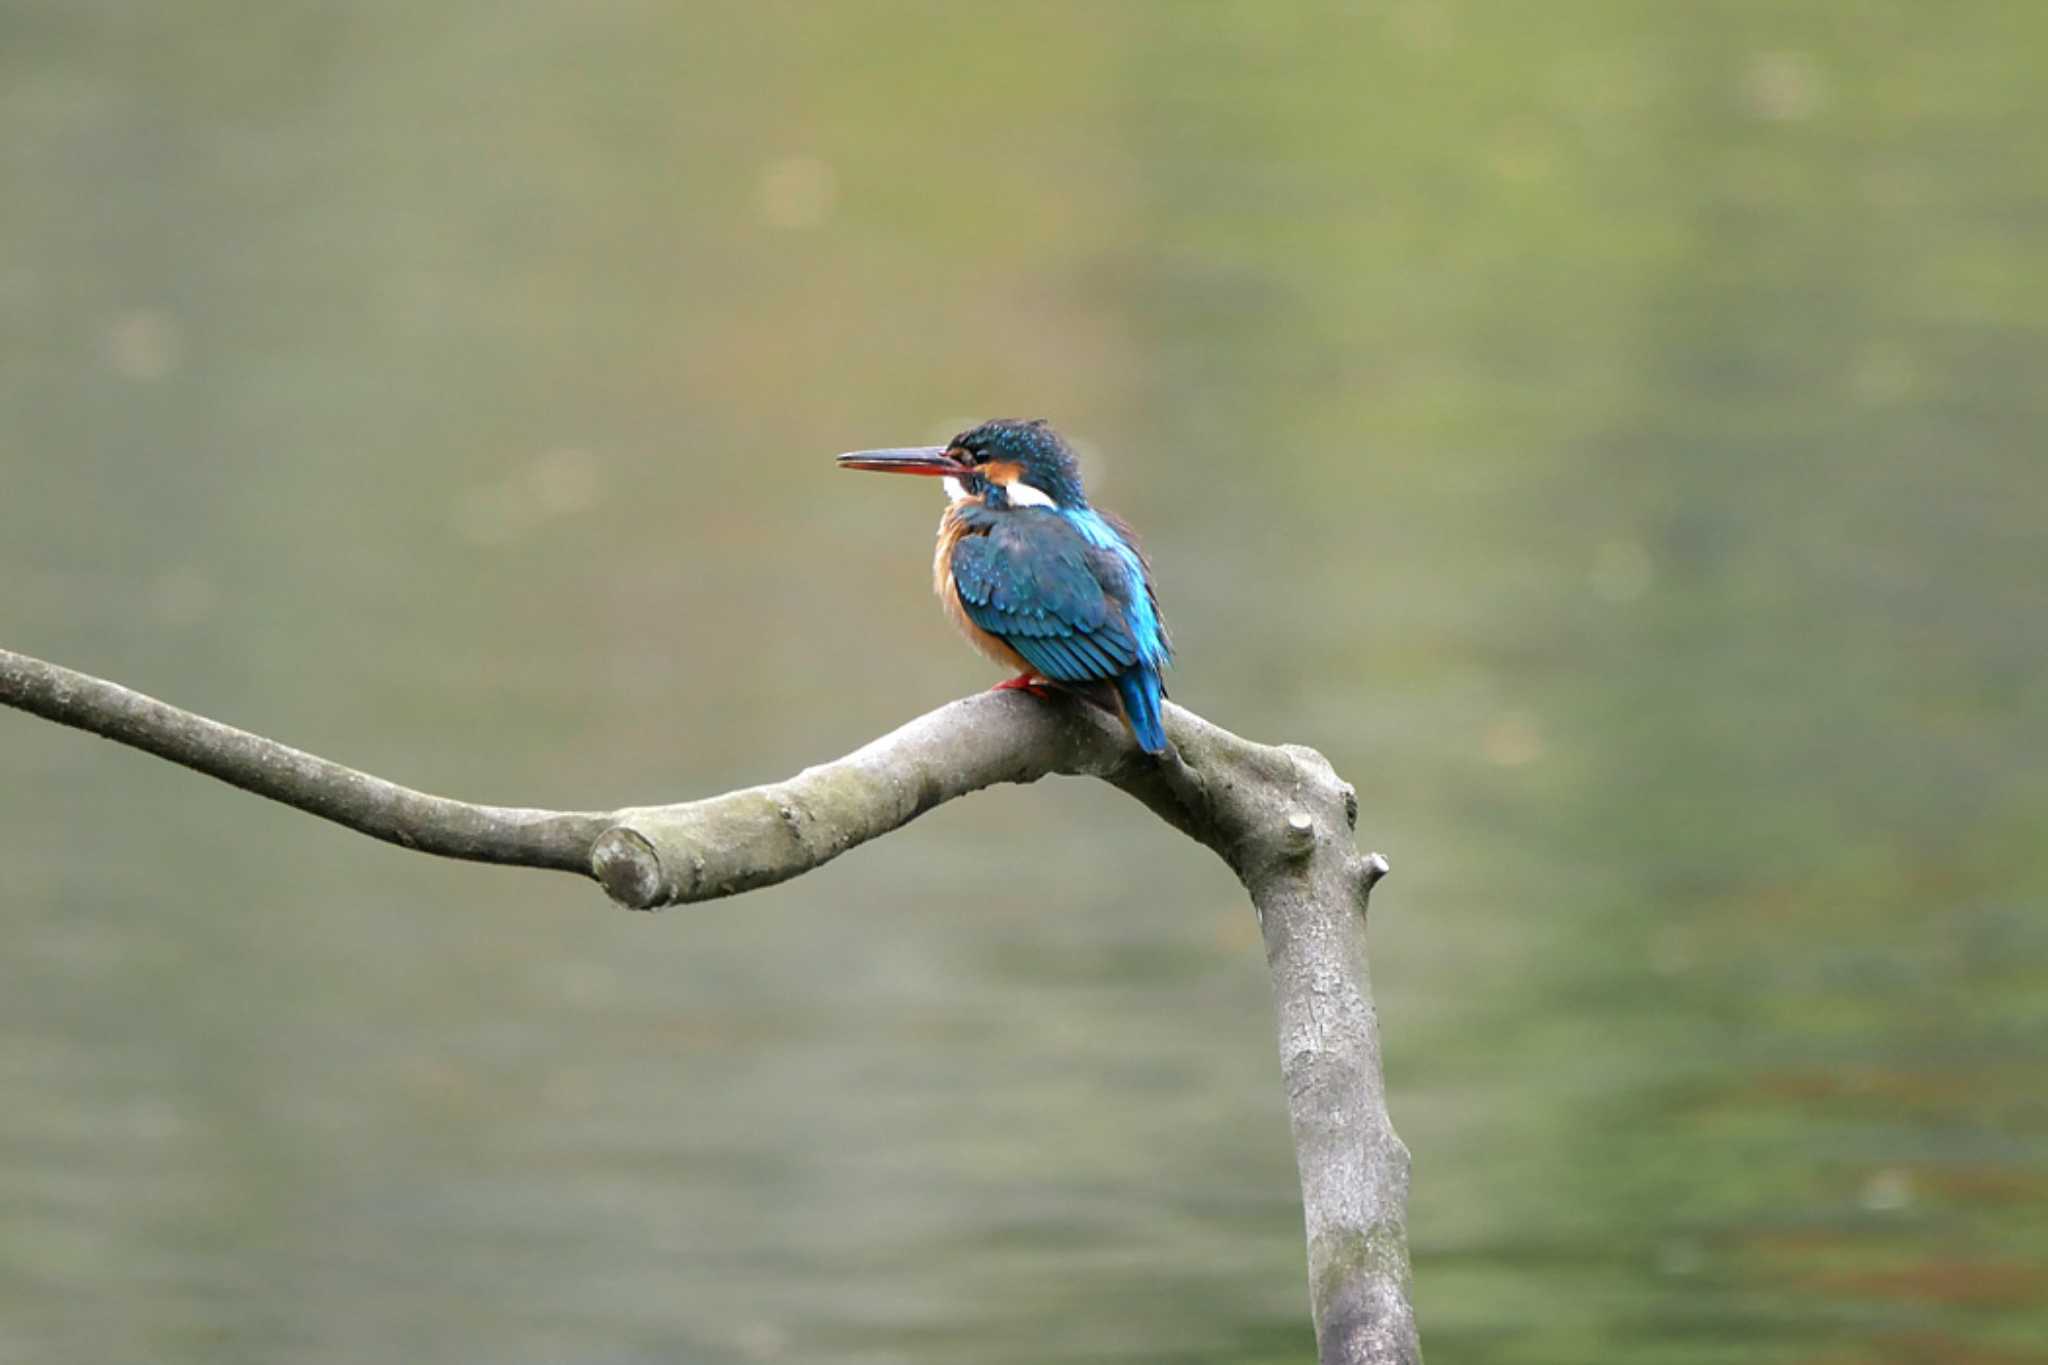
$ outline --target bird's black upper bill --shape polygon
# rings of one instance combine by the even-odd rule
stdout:
[[[944,447],[932,446],[876,449],[844,453],[836,458],[841,468],[933,476],[959,475],[966,467]]]

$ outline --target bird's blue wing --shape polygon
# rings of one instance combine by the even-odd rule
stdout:
[[[1103,576],[1121,569],[1058,515],[1035,512],[1006,514],[986,534],[963,537],[952,550],[951,569],[963,611],[976,626],[1003,639],[1040,674],[1051,681],[1070,683],[1113,680],[1140,658],[1115,579]]]

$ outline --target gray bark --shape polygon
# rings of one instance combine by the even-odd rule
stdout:
[[[1410,1160],[1388,1117],[1366,951],[1367,896],[1388,865],[1355,845],[1356,794],[1313,749],[1254,744],[1170,704],[1165,717],[1175,753],[1160,761],[1142,755],[1117,719],[1081,701],[994,691],[949,703],[843,757],[774,783],[685,803],[602,812],[565,812],[477,805],[420,793],[34,658],[0,650],[0,703],[123,743],[384,841],[447,857],[577,872],[594,878],[616,902],[641,911],[722,897],[793,878],[950,800],[992,785],[1059,774],[1096,777],[1117,786],[1224,859],[1246,887],[1259,917],[1276,1000],[1280,1054],[1303,1194],[1314,1321],[1322,1362],[1419,1362],[1405,1228]]]

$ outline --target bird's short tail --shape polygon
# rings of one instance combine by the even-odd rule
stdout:
[[[1157,673],[1146,667],[1133,667],[1117,678],[1116,685],[1127,721],[1140,748],[1151,754],[1164,754],[1168,744],[1161,713],[1162,687]]]

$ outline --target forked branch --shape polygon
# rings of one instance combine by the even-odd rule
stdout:
[[[1405,1230],[1409,1159],[1387,1116],[1378,1032],[1367,972],[1364,909],[1386,861],[1356,849],[1356,794],[1313,749],[1253,744],[1177,706],[1166,710],[1175,756],[1155,761],[1140,753],[1116,720],[1081,702],[1005,692],[980,694],[939,707],[844,757],[770,784],[685,803],[602,812],[569,812],[477,805],[424,794],[168,705],[119,685],[0,649],[0,703],[126,744],[389,843],[448,857],[588,874],[622,905],[644,910],[726,896],[793,878],[950,800],[1001,782],[1028,783],[1053,774],[1097,777],[1119,787],[1223,858],[1246,886],[1259,915],[1274,988],[1282,1065],[1303,1190],[1314,1317],[1323,1362],[1419,1362]]]

